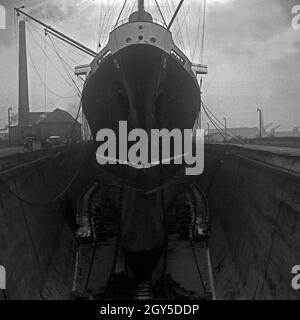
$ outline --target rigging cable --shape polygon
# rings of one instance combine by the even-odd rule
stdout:
[[[68,17],[64,20],[66,20],[75,15],[81,12],[79,11],[82,10],[86,4],[87,5],[90,2],[95,0],[86,0],[72,8],[69,12],[69,9],[67,12],[57,19],[52,22],[54,23],[58,23],[62,21],[65,17]]]
[[[101,3],[101,8],[99,9],[103,9],[101,11],[101,22],[99,22],[98,37],[99,43],[99,47],[101,47],[102,43],[102,37],[104,25],[106,17],[107,11],[107,7],[106,10],[103,3]]]
[[[178,40],[180,39],[182,47],[184,51],[185,52],[186,52],[186,48],[184,39],[177,19],[175,19],[174,23],[174,27]],[[167,7],[170,13],[171,19],[173,15],[173,14],[171,10],[171,6],[168,1],[169,0],[165,0],[167,1]],[[172,3],[172,9],[176,10],[176,7],[173,1],[174,0],[170,0]]]
[[[207,0],[204,0],[203,18],[202,37],[201,45],[200,56],[201,54],[200,58],[200,62],[202,62],[203,64],[204,52],[204,46],[205,38],[206,22],[206,14]]]
[[[56,66],[56,64],[52,62],[52,61],[46,53],[47,58],[50,63],[56,70],[61,77],[72,89],[73,90],[75,89],[72,84],[73,83],[70,83]],[[32,38],[39,48],[45,53],[44,49],[43,49],[39,43],[35,38],[32,33],[30,29],[28,29],[32,36]],[[34,31],[43,39],[41,35],[33,28]]]
[[[51,37],[48,35],[52,45],[53,45],[54,48],[56,53],[59,58],[62,65],[68,75],[70,79],[73,83],[76,88],[78,96],[81,97],[81,91],[78,86],[74,79],[72,77],[69,73],[66,67],[66,63],[57,50],[53,42]]]
[[[32,65],[37,75],[40,80],[44,85],[47,90],[56,96],[62,99],[68,99],[74,97],[72,96],[64,96],[60,95],[51,89],[43,79],[41,75],[38,70],[38,69],[35,64],[32,56],[29,50],[28,52],[29,58]]]
[[[123,5],[119,14],[116,22],[114,26],[116,27],[118,24],[121,16],[123,12],[127,2],[127,0],[124,0],[124,1]]]
[[[107,15],[106,13],[107,19],[105,21],[103,30],[103,34],[102,41],[101,40],[102,44],[106,38],[105,38],[108,32],[109,33],[110,26],[110,22],[111,22],[115,12],[116,7],[118,3],[118,0],[115,0],[110,6],[107,11]]]
[[[222,130],[218,125],[212,118],[207,111],[203,104],[202,105],[203,109],[206,115],[209,120],[213,125],[219,133],[223,138],[225,140],[226,140],[225,136],[223,134]]]
[[[180,45],[184,52],[186,52],[185,48],[185,44],[181,33],[180,30],[178,32],[177,23],[177,19],[174,24],[175,34],[176,37],[179,45]],[[167,3],[166,7],[168,11],[168,12],[172,18],[172,13],[170,4],[169,4],[168,0],[166,0],[166,5]]]
[[[60,47],[56,45],[56,47],[54,44],[52,45],[55,51],[55,48],[62,53],[61,54],[61,55],[60,55],[67,67],[68,66],[69,68],[71,73],[75,72],[74,71],[74,67],[71,66],[66,60],[66,58],[69,58],[65,55],[68,55],[60,48],[58,48]],[[64,60],[62,56],[63,54],[65,58]],[[49,38],[51,37],[48,34]]]
[[[68,51],[68,58],[77,64],[81,64],[77,61],[76,61],[69,56],[70,54],[70,49],[72,52],[72,54],[77,55],[76,58],[82,58],[87,59],[87,57],[88,56],[84,55],[83,51],[77,49],[77,48],[70,44],[63,41],[58,41],[58,39],[62,40],[61,39],[57,37],[53,38],[58,42],[59,42],[61,46],[65,47]],[[41,39],[43,39],[43,36],[47,34],[48,33],[49,33],[52,31],[44,29],[45,33],[42,37],[42,35],[39,33],[40,31],[36,25],[32,24],[30,26],[34,28],[36,33],[38,34]],[[88,53],[85,54],[89,55]],[[89,57],[88,59],[90,59]],[[53,49],[52,50],[53,52]]]
[[[181,26],[184,24],[186,32],[187,43],[190,54],[190,58],[192,54],[192,48],[190,35],[187,24],[186,19],[190,11],[191,5],[191,0],[189,0],[189,6],[186,13],[183,5],[182,9],[184,16],[183,20],[179,28],[180,28],[181,31]]]
[[[37,35],[43,40],[42,34],[41,36],[38,30],[37,29],[37,28],[34,28]],[[78,62],[69,57],[69,55],[67,56],[73,63],[78,64],[79,64]],[[65,62],[69,67],[72,73],[74,69],[64,60]],[[48,30],[47,32],[45,29],[45,38],[48,34],[49,36],[50,31]],[[64,53],[64,55],[66,55],[68,54],[64,52],[62,48],[57,48],[61,51],[60,52]],[[47,55],[46,51],[41,48],[41,46],[39,46],[40,48],[44,53],[47,57]],[[57,55],[55,48],[49,48]],[[54,64],[51,62],[49,58],[48,59],[55,68],[58,71]],[[66,47],[67,45],[62,42],[61,44],[65,46]],[[66,82],[67,80],[63,77]],[[35,40],[34,36],[33,39]],[[34,26],[32,25],[31,25],[32,27]],[[84,56],[82,55],[81,55],[82,57]],[[70,84],[69,81],[68,84]],[[56,38],[55,39],[56,41]],[[68,48],[69,50],[69,47]]]
[[[125,14],[125,17],[129,17],[130,15],[134,10],[135,4],[135,0],[132,0],[131,6],[128,6],[127,10]]]
[[[219,123],[220,126],[225,128],[224,125],[213,113],[203,101],[202,104],[203,108],[205,108],[209,113],[216,121],[218,123]]]
[[[105,12],[105,16],[104,16],[102,32],[101,39],[101,43],[104,43],[106,39],[107,31],[109,27],[109,23],[111,19],[111,16],[114,6],[115,3],[110,3],[106,11]]]
[[[57,38],[54,38],[54,41],[56,41],[56,46],[59,51],[64,55],[65,59],[69,59],[71,63],[75,65],[79,65],[82,63],[80,62],[79,62],[73,58],[68,55],[68,53],[59,45],[63,45],[65,46],[67,45],[62,42],[59,42]],[[72,69],[73,71],[73,66]]]
[[[45,110],[44,109],[45,113],[47,109],[47,85],[46,87],[47,79],[47,59],[46,55],[47,51],[47,40],[45,36],[44,43],[44,51],[45,49],[44,58],[44,82],[45,80],[44,89],[44,108]]]
[[[72,126],[70,138],[72,139],[73,137],[74,132],[75,128],[76,125],[80,114],[81,106],[81,99],[80,102],[77,114]],[[32,57],[30,51],[29,52],[29,57],[32,64],[37,74],[42,82],[43,82],[43,80],[39,72],[38,71],[37,67],[35,65]],[[81,93],[80,90],[75,82],[69,74],[70,77],[77,89],[78,90],[77,95],[79,95],[79,97],[81,97]],[[58,95],[54,92],[52,92],[52,91],[47,85],[45,81],[45,86],[47,86],[48,90],[56,95]],[[54,46],[51,37],[50,40]],[[59,54],[57,53],[59,57],[60,58],[61,58]],[[55,46],[54,47],[54,49],[56,49]],[[63,63],[62,60],[61,63]],[[45,53],[46,55],[46,52]],[[66,71],[67,73],[67,70]]]
[[[157,0],[155,0],[155,2],[161,17],[165,26],[167,27],[167,24],[163,14]]]
[[[196,50],[198,42],[200,35],[201,23],[202,19],[201,19],[203,8],[204,0],[202,0],[201,5],[198,7],[200,8],[198,24],[197,28],[197,32],[195,46],[193,52],[192,59],[193,61],[196,53]]]
[[[205,105],[202,101],[202,106],[206,108],[206,109],[216,121],[216,122],[220,124],[220,126],[224,128],[225,130],[225,125],[219,120],[207,106],[208,105]],[[237,138],[238,138],[231,130],[227,128],[227,132],[230,133],[231,136]]]
[[[26,4],[26,8],[30,7],[29,8],[31,9],[36,6],[42,5],[43,4],[51,0],[37,0],[35,1],[34,1],[28,4]]]

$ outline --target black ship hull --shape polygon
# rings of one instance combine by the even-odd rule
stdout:
[[[115,132],[118,140],[119,121],[128,121],[128,131],[136,128],[143,129],[150,135],[151,129],[167,129],[171,131],[176,128],[181,130],[193,128],[200,106],[200,91],[195,77],[186,70],[179,60],[155,46],[143,44],[129,46],[107,57],[95,72],[89,76],[84,89],[82,98],[83,110],[91,129],[92,135],[95,139],[99,130],[104,129],[111,129]],[[183,168],[179,165],[160,165],[146,169],[137,169],[123,164],[103,166],[127,183],[136,187],[151,188],[165,183]],[[95,142],[95,152],[97,147]]]

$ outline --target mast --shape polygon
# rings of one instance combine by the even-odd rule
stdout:
[[[153,20],[151,14],[145,11],[145,1],[143,0],[137,0],[138,10],[134,12],[130,15],[129,20],[131,22],[143,21],[144,22],[153,22]]]
[[[29,104],[28,81],[27,59],[26,38],[26,25],[24,20],[19,22],[19,107],[18,122],[19,126],[29,126]]]
[[[177,7],[177,8],[167,28],[167,30],[171,30],[170,29],[178,13],[179,12],[184,1],[185,0],[181,0],[178,6]]]
[[[144,5],[144,0],[138,0],[138,11],[140,12],[145,10]]]
[[[23,11],[19,8],[15,8],[15,10],[18,14],[19,15],[21,14],[29,18],[44,27],[46,32],[52,33],[52,35],[58,38],[63,41],[64,41],[82,51],[94,57],[98,54],[87,47],[78,42],[55,29],[39,20],[36,18]]]

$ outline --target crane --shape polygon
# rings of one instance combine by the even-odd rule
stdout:
[[[266,134],[267,129],[273,125],[273,123],[270,123],[268,124],[262,128],[263,134],[263,135],[267,135]]]
[[[293,128],[293,132],[297,132],[295,133],[299,132],[300,126],[296,126],[298,127]]]
[[[267,129],[273,125],[273,123],[270,123],[265,126],[264,127],[264,131],[268,130]]]
[[[271,129],[271,132],[277,132],[275,131],[281,127],[281,125],[280,125],[277,126]]]
[[[278,129],[282,126],[280,125],[277,126],[271,129],[269,136],[272,137],[274,137],[277,129]]]

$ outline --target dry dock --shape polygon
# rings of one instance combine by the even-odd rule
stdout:
[[[205,284],[209,286],[212,296],[218,299],[276,299],[285,298],[296,299],[300,296],[291,287],[291,267],[300,263],[300,203],[299,150],[268,147],[225,145],[213,145],[206,145],[205,173],[194,179],[205,193],[208,200],[211,217],[211,235],[209,245],[210,259],[207,259],[206,251],[196,248]],[[93,181],[93,171],[87,159],[81,166],[78,174],[65,195],[56,201],[47,204],[48,199],[54,198],[64,189],[77,169],[81,159],[82,147],[66,149],[20,165],[19,157],[18,166],[2,170],[0,176],[0,263],[7,268],[7,288],[11,299],[68,299],[74,286],[86,287],[86,275],[93,248],[90,244],[86,250],[79,249],[74,236],[77,227],[75,217],[76,207],[75,203],[85,186]],[[99,271],[108,274],[113,252],[108,243],[96,254],[94,267],[88,285],[91,289],[105,286],[105,277],[99,280]],[[202,286],[195,273],[191,274],[190,263],[184,264],[170,254],[172,273],[177,275],[175,280],[189,290],[196,291]],[[191,259],[190,251],[185,249],[186,243],[178,242],[171,252],[179,250],[181,255],[187,255],[186,260]],[[85,259],[86,264],[80,264]]]

